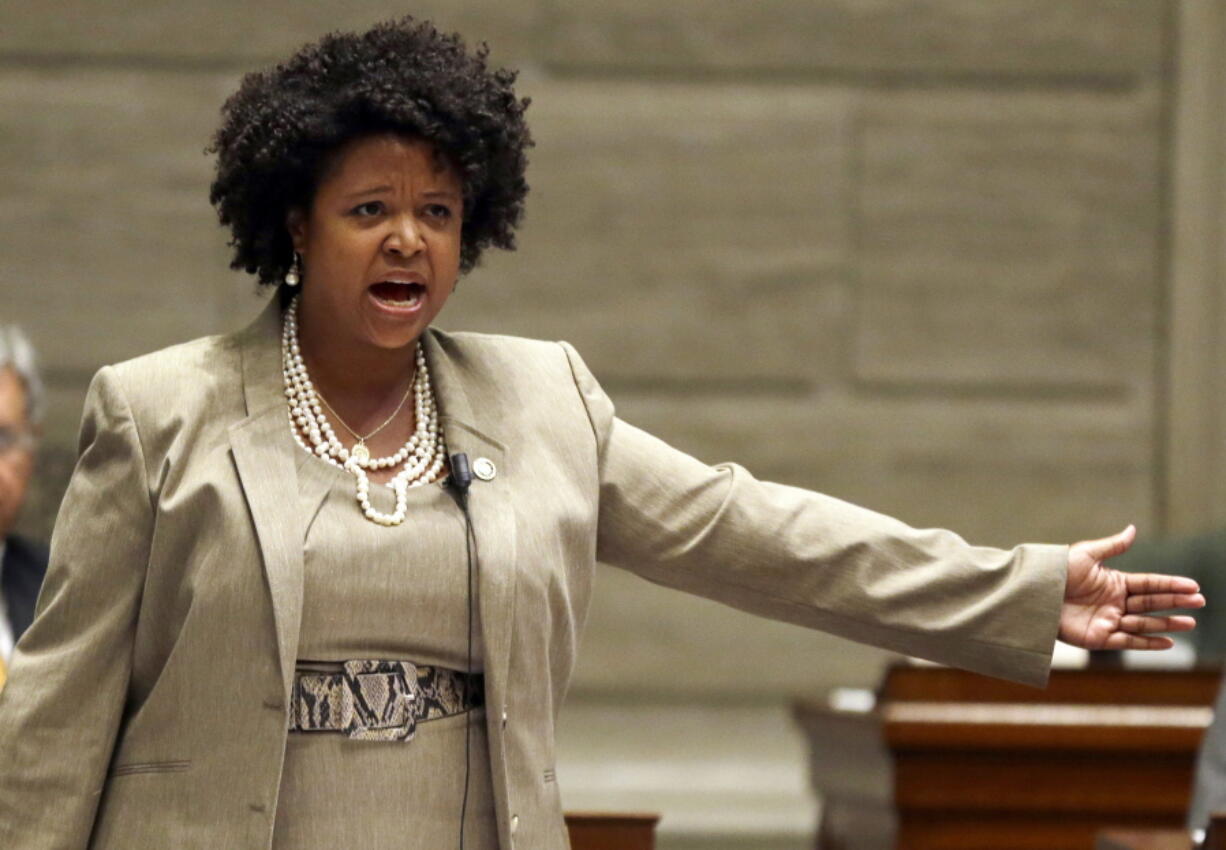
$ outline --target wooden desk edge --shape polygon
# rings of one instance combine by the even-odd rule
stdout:
[[[658,824],[661,818],[661,814],[655,813],[596,812],[590,811],[569,811],[564,813],[565,820],[569,823],[576,822],[596,822],[609,824],[622,822],[637,824]]]
[[[1099,832],[1095,844],[1095,850],[1192,850],[1191,836],[1183,829],[1165,829],[1143,830],[1124,828],[1108,828]]]

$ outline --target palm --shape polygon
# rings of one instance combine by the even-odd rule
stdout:
[[[1061,612],[1059,637],[1066,642],[1089,649],[1165,649],[1172,645],[1171,639],[1155,633],[1187,631],[1195,627],[1193,618],[1186,616],[1154,616],[1151,612],[1180,608],[1200,608],[1205,604],[1195,582],[1189,579],[1155,574],[1129,574],[1106,566],[1106,560],[1127,550],[1136,534],[1131,526],[1120,534],[1100,540],[1080,542],[1070,547],[1067,585]]]

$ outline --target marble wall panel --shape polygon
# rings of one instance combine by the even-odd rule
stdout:
[[[536,82],[527,90],[535,99],[529,114],[538,140],[529,171],[532,192],[519,252],[493,257],[461,287],[443,322],[449,326],[571,340],[603,375],[612,379],[678,384],[808,380],[836,362],[846,333],[850,177],[849,116],[853,101],[845,91],[780,87]]]
[[[1038,402],[1026,399],[956,399],[924,397],[865,397],[832,393],[812,398],[672,398],[614,392],[620,416],[708,463],[736,461],[760,478],[809,488],[898,517],[915,526],[950,527],[974,542],[1007,547],[1023,540],[1075,540],[1129,521],[1151,529],[1149,434],[1143,401],[1126,404],[1069,399]]]
[[[102,59],[119,63],[152,60],[243,66],[278,59],[301,45],[333,30],[362,30],[377,22],[406,14],[433,21],[441,28],[459,30],[469,42],[490,41],[497,62],[529,60],[536,50],[540,0],[424,0],[410,5],[372,0],[313,0],[307,3],[257,3],[229,0],[151,2],[144,0],[49,0],[5,16],[0,32],[0,57]]]
[[[855,373],[860,379],[912,386],[932,384],[1027,388],[1042,392],[1061,387],[1110,392],[1146,386],[1152,381],[1153,341],[1160,306],[1163,197],[1160,100],[1155,90],[1124,93],[1060,92],[902,91],[867,95],[860,128],[861,184],[857,205],[859,297],[854,355]]]
[[[38,346],[46,369],[55,379],[81,382],[100,365],[220,329],[237,282],[229,270],[225,239],[206,197],[213,164],[202,152],[216,119],[217,108],[235,81],[230,75],[8,68],[0,73],[0,200],[0,286],[6,318],[25,324]]]
[[[1159,69],[1168,32],[1171,3],[1167,0],[1027,0],[1004,3],[977,0],[764,0],[752,4],[722,0],[554,0],[548,20],[548,58],[554,66],[579,72],[589,69],[693,72],[698,69],[738,72],[804,72],[961,75],[1003,77],[1080,77],[1116,80]]]
[[[666,698],[656,701],[637,696],[596,700],[568,699],[557,729],[557,769],[563,806],[566,811],[648,811],[662,814],[656,833],[658,850],[813,850],[817,810],[809,785],[806,742],[785,704],[697,700],[690,705]]]

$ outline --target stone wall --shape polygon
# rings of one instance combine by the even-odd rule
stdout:
[[[572,341],[629,419],[706,460],[736,459],[763,477],[822,490],[923,525],[951,526],[977,542],[1062,541],[1108,533],[1131,521],[1150,532],[1166,523],[1167,230],[1174,3],[1165,0],[764,0],[754,4],[712,0],[427,0],[412,10],[493,45],[495,58],[519,67],[537,141],[530,172],[533,194],[518,254],[492,257],[462,285],[442,324]],[[84,386],[97,366],[189,337],[234,328],[258,309],[251,281],[227,271],[224,241],[205,198],[212,165],[202,154],[221,102],[242,74],[330,28],[357,28],[405,8],[373,2],[142,2],[63,0],[4,15],[0,41],[0,316],[25,324],[41,349],[53,392],[41,480],[23,525],[46,534],[70,467]],[[569,754],[576,776],[625,750],[589,724],[627,698],[674,720],[727,708],[729,738],[750,712],[772,744],[712,743],[728,764],[763,764],[786,777],[773,807],[737,794],[740,780],[697,769],[687,776],[756,835],[804,847],[803,755],[759,757],[796,744],[776,707],[791,694],[876,682],[883,654],[668,593],[620,572],[603,572],[575,684]],[[668,769],[652,772],[645,757],[629,767],[625,784],[578,787],[569,803],[662,801]],[[668,842],[718,833],[714,807],[677,801]]]

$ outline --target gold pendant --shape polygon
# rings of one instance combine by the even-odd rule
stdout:
[[[364,464],[369,461],[370,455],[368,450],[363,441],[359,441],[351,450],[350,455],[360,464]]]

